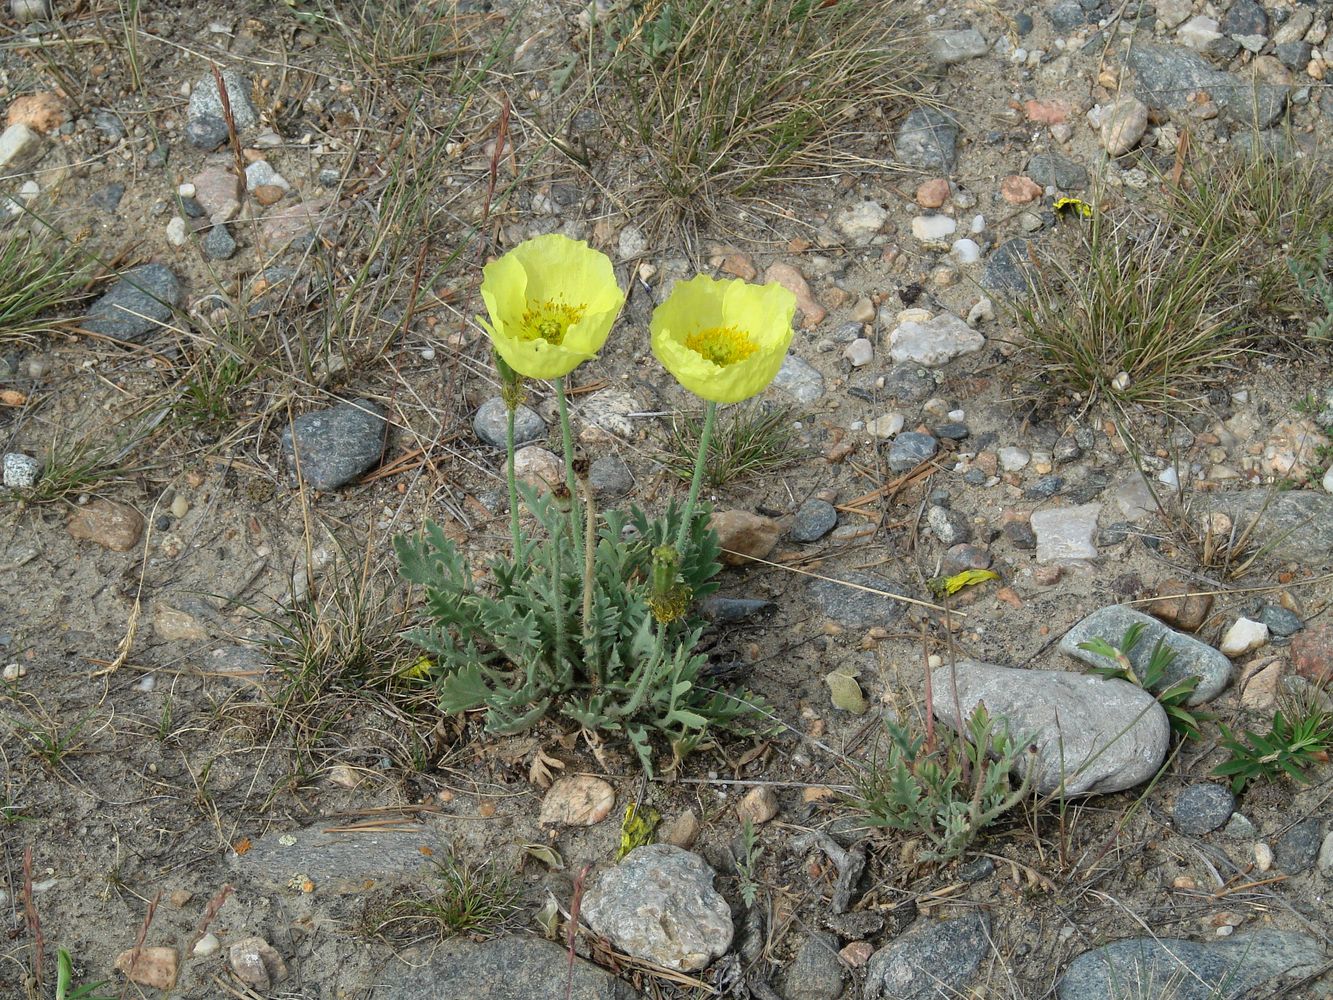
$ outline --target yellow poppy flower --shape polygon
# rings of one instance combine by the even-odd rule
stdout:
[[[651,346],[656,357],[687,390],[704,399],[719,403],[734,403],[758,394],[772,381],[782,364],[793,334],[792,321],[797,303],[792,293],[778,284],[756,285],[737,279],[721,281],[702,275],[676,285],[667,300],[654,311],[651,322]]]
[[[565,375],[582,362],[594,357],[605,341],[624,301],[609,258],[585,244],[558,234],[549,234],[525,241],[484,267],[481,294],[491,321],[478,319],[487,331],[498,354],[518,373],[535,379],[555,379]]]

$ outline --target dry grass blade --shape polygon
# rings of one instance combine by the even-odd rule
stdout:
[[[59,330],[64,323],[55,313],[67,309],[83,297],[87,276],[78,261],[78,254],[71,246],[53,238],[40,237],[15,228],[0,244],[0,348],[12,345],[35,343],[38,335]]]

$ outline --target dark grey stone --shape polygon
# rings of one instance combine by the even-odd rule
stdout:
[[[922,170],[948,172],[953,168],[957,153],[958,125],[952,118],[933,108],[919,107],[909,113],[895,135],[894,150],[897,160],[906,165]]]
[[[117,141],[125,138],[128,134],[123,122],[117,114],[108,110],[99,110],[93,114],[92,120],[94,125],[98,130],[112,139]]]
[[[1173,821],[1176,828],[1182,832],[1194,836],[1206,834],[1223,826],[1234,812],[1236,805],[1235,795],[1226,786],[1213,783],[1202,783],[1188,786],[1179,793],[1173,808]]]
[[[842,994],[844,975],[843,965],[838,955],[838,940],[829,934],[814,933],[806,939],[786,971],[786,981],[783,993],[784,1000],[837,1000]]]
[[[1034,24],[1032,17],[1028,14],[1024,12],[1017,12],[1013,17],[1013,24],[1016,31],[1020,37],[1024,37],[1032,31]]]
[[[1056,153],[1042,153],[1030,158],[1026,167],[1026,173],[1033,181],[1044,186],[1053,186],[1060,190],[1074,192],[1085,190],[1089,183],[1089,174],[1085,167],[1075,161]]]
[[[981,278],[981,285],[988,290],[1013,295],[1026,295],[1029,290],[1027,274],[1031,264],[1032,241],[1022,237],[1014,237],[999,245],[988,257]]]
[[[1256,616],[1257,620],[1267,625],[1272,635],[1281,638],[1288,637],[1305,628],[1305,623],[1298,615],[1278,605],[1266,604],[1261,607]]]
[[[298,417],[283,431],[281,445],[289,469],[296,477],[298,461],[300,475],[306,485],[317,490],[333,489],[350,482],[378,464],[382,459],[388,431],[388,424],[380,407],[372,401],[360,399],[342,402],[330,408],[304,414]]]
[[[615,498],[627,495],[633,489],[634,477],[626,464],[618,454],[608,454],[595,459],[591,464],[589,472],[589,482],[595,495],[599,498]]]
[[[138,342],[169,321],[182,299],[182,290],[179,281],[170,269],[161,264],[145,264],[122,273],[107,291],[89,308],[83,325],[88,331],[130,342]]]
[[[1262,6],[1252,0],[1235,0],[1220,21],[1220,30],[1225,34],[1235,36],[1267,35],[1269,27],[1268,18]]]
[[[958,871],[959,878],[966,882],[973,883],[981,881],[993,874],[995,870],[995,862],[989,857],[983,856],[974,859],[962,865]]]
[[[1096,19],[1095,12],[1089,12],[1076,0],[1059,0],[1048,8],[1045,12],[1053,27],[1057,32],[1066,33],[1075,29]]]
[[[936,389],[934,378],[928,373],[914,366],[900,365],[891,369],[884,377],[884,386],[882,392],[892,399],[901,402],[919,402],[929,397]]]
[[[202,218],[206,213],[204,208],[195,197],[183,197],[181,200],[181,208],[186,217],[194,219]]]
[[[964,473],[964,481],[970,485],[977,486],[983,486],[990,479],[982,469],[973,467]]]
[[[964,917],[936,922],[919,921],[899,937],[875,953],[867,964],[863,1000],[934,1000],[938,997],[960,995],[975,977],[982,960],[990,951],[989,919],[978,911]]]
[[[1002,530],[1003,534],[1015,548],[1022,550],[1031,550],[1036,548],[1036,535],[1030,524],[1025,521],[1014,521],[1004,524]]]
[[[1333,555],[1333,495],[1313,490],[1294,490],[1274,493],[1272,489],[1258,488],[1235,493],[1201,494],[1196,498],[1202,510],[1221,510],[1231,517],[1238,531],[1247,530],[1255,518],[1259,519],[1253,534],[1256,545],[1264,548],[1267,556],[1276,559],[1296,560],[1311,566],[1327,564]]]
[[[1275,53],[1280,62],[1287,68],[1295,72],[1305,72],[1311,58],[1313,47],[1311,43],[1301,40],[1282,43],[1275,46]]]
[[[966,439],[970,435],[970,430],[963,422],[949,421],[931,427],[934,434],[937,438],[957,441]]]
[[[793,541],[804,543],[814,542],[822,538],[837,525],[837,512],[833,505],[823,500],[811,498],[799,508],[788,531],[788,537]]]
[[[105,186],[92,194],[89,199],[94,206],[108,212],[116,211],[126,191],[126,186],[118,181]]]
[[[229,133],[225,120],[218,116],[207,115],[197,118],[191,118],[186,125],[185,132],[187,141],[196,148],[206,152],[214,151],[228,141]]]
[[[507,410],[504,401],[499,397],[492,397],[480,406],[473,420],[474,431],[482,442],[494,448],[504,449],[506,445]],[[515,413],[515,446],[543,439],[546,434],[546,424],[535,411],[524,405],[519,405]]]
[[[635,1000],[641,996],[626,983],[592,963],[576,958],[573,965],[572,990],[569,986],[568,950],[561,944],[534,937],[510,936],[479,943],[457,937],[432,950],[429,963],[417,966],[395,962],[380,973],[381,985],[374,987],[370,1000],[531,1000],[571,996],[580,1000]]]
[[[859,571],[841,574],[846,582],[855,586],[848,586],[837,580],[812,580],[810,593],[824,615],[850,628],[864,629],[876,626],[887,627],[898,621],[903,616],[905,605],[875,591],[905,593],[900,583],[878,575]]]
[[[1059,464],[1066,464],[1077,460],[1083,456],[1083,449],[1073,437],[1065,436],[1058,439],[1055,444],[1052,452],[1054,461]]]
[[[1273,126],[1286,108],[1287,88],[1269,84],[1256,84],[1247,79],[1216,69],[1202,55],[1179,47],[1140,44],[1132,47],[1126,57],[1128,65],[1138,79],[1137,96],[1151,107],[1175,110],[1187,110],[1190,92],[1205,90],[1210,93],[1224,115],[1233,121],[1262,129]]]
[[[227,260],[233,256],[237,248],[237,244],[225,224],[219,224],[212,227],[202,243],[203,249],[207,257],[212,260]]]
[[[718,624],[737,624],[776,607],[774,602],[762,599],[714,596],[704,599],[700,609],[705,618]]]
[[[166,166],[169,158],[169,148],[165,143],[160,143],[153,148],[148,154],[145,159],[145,166],[150,169],[160,169]]]
[[[902,472],[912,469],[935,455],[938,449],[938,442],[931,434],[914,431],[900,433],[889,448],[888,461],[891,471]]]
[[[1301,934],[1266,929],[1201,943],[1183,939],[1141,938],[1118,941],[1083,953],[1071,962],[1057,988],[1058,1000],[1120,1000],[1125,997],[1171,996],[1171,1000],[1243,1000],[1258,996],[1260,987],[1274,985],[1285,975],[1298,980],[1323,961],[1323,949],[1316,941]]]
[[[1048,499],[1058,494],[1063,487],[1065,481],[1062,476],[1053,473],[1043,476],[1024,489],[1024,496],[1029,499]]]
[[[1307,870],[1314,864],[1323,840],[1323,824],[1319,818],[1311,817],[1298,822],[1279,838],[1275,847],[1274,856],[1276,866],[1285,873],[1293,874]]]
[[[1177,654],[1166,671],[1162,686],[1167,687],[1190,676],[1198,676],[1201,680],[1187,704],[1194,706],[1203,704],[1220,694],[1230,681],[1233,668],[1229,659],[1216,649],[1194,638],[1171,629],[1156,619],[1122,605],[1111,605],[1094,612],[1070,629],[1058,644],[1060,652],[1088,665],[1099,667],[1115,666],[1114,661],[1078,647],[1082,643],[1094,638],[1101,638],[1113,645],[1120,643],[1131,625],[1142,625],[1139,641],[1128,655],[1137,673],[1142,674],[1159,639]]]

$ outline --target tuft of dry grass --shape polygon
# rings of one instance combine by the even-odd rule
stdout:
[[[0,349],[14,345],[33,345],[40,335],[60,330],[68,318],[59,315],[85,296],[87,274],[76,248],[58,238],[38,235],[15,228],[0,243]]]
[[[1099,211],[1063,244],[1038,250],[1028,274],[1030,295],[1018,305],[1018,321],[1036,365],[1041,391],[1073,392],[1085,406],[1101,400],[1171,411],[1186,407],[1206,392],[1207,380],[1246,349],[1240,339],[1244,300],[1234,294],[1236,269],[1242,250],[1239,244],[1177,236],[1163,225],[1131,218],[1114,221]]]
[[[818,0],[662,0],[647,3],[634,18],[604,27],[603,58],[615,85],[601,89],[607,119],[617,128],[630,155],[645,158],[652,178],[648,198],[659,202],[666,214],[685,219],[709,216],[720,197],[752,194],[766,178],[809,170],[827,171],[855,165],[849,138],[870,128],[882,129],[880,116],[904,105],[917,90],[926,65],[922,35],[911,5],[893,0],[872,4]]]

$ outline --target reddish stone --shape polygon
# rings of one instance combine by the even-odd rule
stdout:
[[[1001,194],[1005,201],[1014,205],[1026,204],[1040,197],[1043,192],[1043,187],[1024,175],[1012,175],[1002,180],[1000,188]]]
[[[923,182],[916,188],[915,199],[918,205],[924,208],[934,209],[943,206],[950,196],[950,184],[945,178],[935,178]]]
[[[1309,627],[1293,636],[1290,645],[1293,667],[1298,674],[1316,683],[1321,683],[1333,676],[1333,623]]]
[[[1213,594],[1197,593],[1199,588],[1179,579],[1171,578],[1158,585],[1155,592],[1155,600],[1146,608],[1147,612],[1171,626],[1187,632],[1195,632],[1203,625],[1213,605]]]
[[[1049,125],[1058,124],[1066,122],[1070,109],[1060,101],[1047,101],[1029,100],[1024,103],[1024,109],[1027,119],[1032,122]]]

